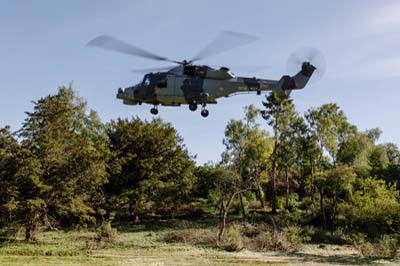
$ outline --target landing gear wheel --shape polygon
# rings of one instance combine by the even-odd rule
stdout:
[[[150,110],[151,114],[156,115],[158,114],[158,109],[154,107]]]
[[[192,111],[196,111],[197,109],[197,104],[193,103],[189,104],[189,110]]]
[[[208,110],[204,108],[201,112],[201,114],[203,117],[207,117],[209,115],[209,111]]]

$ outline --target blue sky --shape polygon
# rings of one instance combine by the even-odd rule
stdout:
[[[308,108],[331,102],[337,102],[347,115],[350,122],[358,126],[360,130],[377,127],[384,130],[380,142],[393,142],[400,145],[399,107],[400,91],[400,1],[310,1],[213,1],[209,0],[195,1],[121,1],[91,1],[87,0],[61,1],[3,1],[0,7],[0,79],[1,83],[0,112],[0,126],[11,125],[13,130],[18,130],[25,117],[24,111],[31,111],[33,106],[31,101],[55,92],[58,86],[72,82],[79,95],[87,99],[90,107],[96,110],[104,122],[120,117],[138,116],[144,119],[151,119],[148,105],[128,107],[115,98],[117,88],[133,85],[142,78],[140,74],[131,73],[130,69],[164,66],[158,62],[85,47],[88,41],[101,34],[109,34],[148,50],[175,59],[189,59],[198,52],[222,30],[231,30],[259,36],[259,41],[213,57],[201,62],[212,65],[271,65],[268,69],[254,73],[236,73],[278,80],[286,71],[286,61],[291,52],[302,46],[318,47],[325,55],[328,67],[323,79],[292,94],[299,112],[304,113]],[[239,119],[243,117],[243,107],[250,104],[260,107],[264,96],[244,95],[220,100],[218,105],[209,106],[210,115],[206,120],[197,112],[190,112],[187,107],[159,107],[160,117],[175,126],[184,139],[191,154],[196,155],[199,163],[219,159],[223,148],[222,140],[224,128],[230,119]]]

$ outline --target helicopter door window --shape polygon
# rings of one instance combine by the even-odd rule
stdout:
[[[194,66],[185,66],[184,70],[184,74],[190,76],[195,76],[196,72],[196,67]]]
[[[167,86],[167,80],[165,79],[158,81],[157,86],[159,88],[166,88]]]

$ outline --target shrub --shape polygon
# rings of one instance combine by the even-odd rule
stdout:
[[[369,257],[367,256],[373,256],[374,252],[374,248],[372,244],[369,242],[364,234],[359,233],[354,235],[353,236],[353,245],[358,252],[363,256]]]
[[[301,234],[302,234],[301,228],[297,226],[290,226],[281,231],[266,231],[262,232],[252,240],[253,242],[253,248],[259,251],[276,251],[293,252],[297,251],[301,248],[302,244],[305,239]]]
[[[213,234],[211,230],[201,229],[182,229],[180,230],[176,230],[167,232],[162,234],[159,240],[164,241],[168,243],[182,243],[198,245],[203,245],[216,247],[216,238],[215,234]]]
[[[239,251],[243,249],[243,241],[241,233],[242,226],[238,224],[234,224],[230,226],[229,226],[226,231],[222,238],[218,243],[218,247],[226,251],[231,251],[229,252],[235,251]]]
[[[394,238],[388,235],[384,235],[378,242],[374,243],[369,242],[365,236],[366,235],[359,235],[355,240],[353,244],[358,251],[359,251],[361,255],[368,257],[386,257],[395,258],[399,249],[399,245],[398,241]]]
[[[100,227],[98,227],[96,231],[96,235],[95,239],[100,242],[102,242],[111,243],[115,241],[117,237],[117,230],[114,228],[112,228],[111,224],[108,220],[108,222],[103,222]]]
[[[398,240],[388,235],[384,235],[379,242],[380,250],[382,255],[386,257],[394,258],[398,255],[397,254],[399,248],[399,245]]]

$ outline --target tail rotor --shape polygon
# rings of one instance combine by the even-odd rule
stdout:
[[[302,47],[302,48],[295,50],[289,57],[287,61],[287,71],[291,74],[297,73],[300,69],[304,69],[304,66],[311,65],[315,67],[315,70],[312,77],[310,81],[313,82],[320,80],[326,71],[326,61],[321,51],[315,48],[309,47]]]

